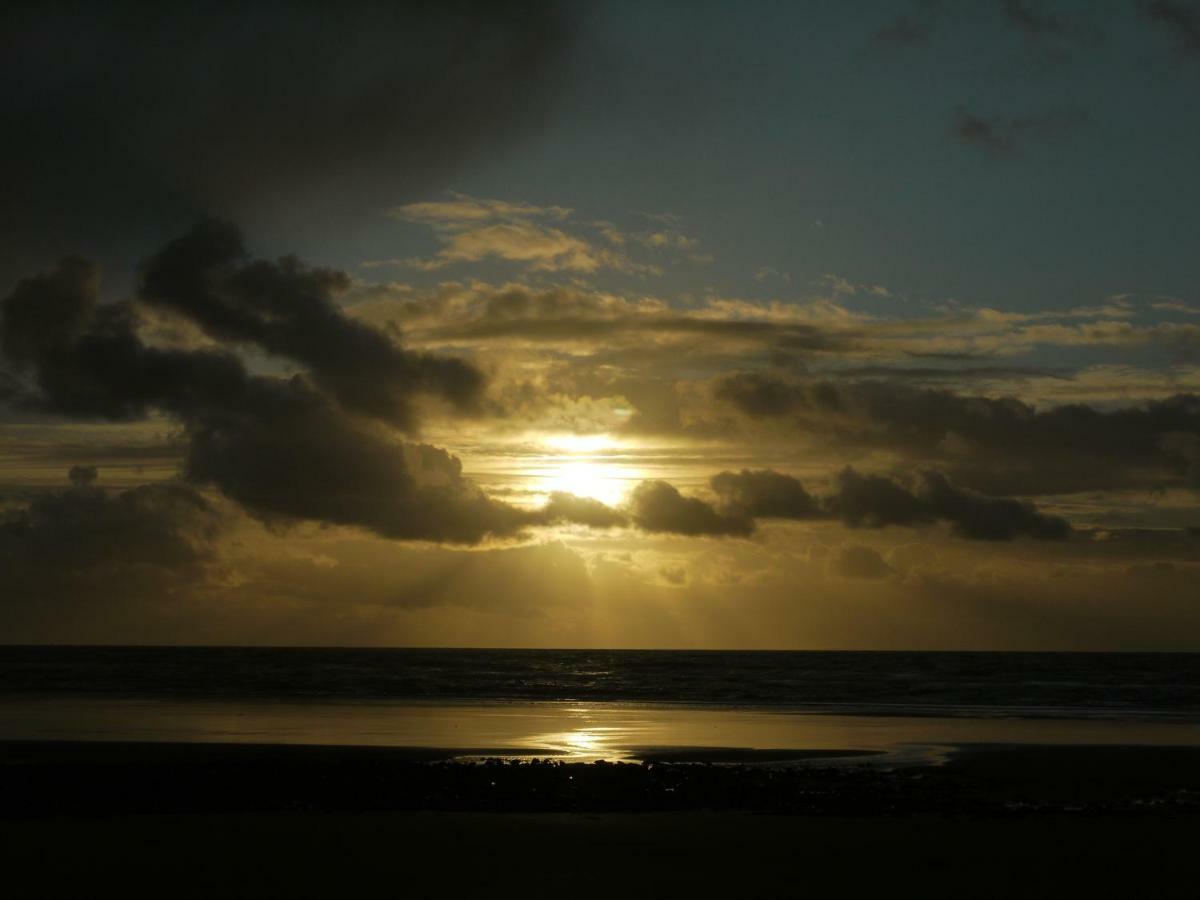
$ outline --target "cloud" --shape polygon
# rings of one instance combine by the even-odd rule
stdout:
[[[333,15],[318,6],[279,9],[220,2],[197,6],[174,4],[147,17],[135,3],[48,4],[17,1],[4,5],[0,27],[6,38],[0,70],[5,109],[21,124],[0,147],[4,170],[23,173],[0,196],[0,216],[23,227],[7,235],[6,255],[22,266],[68,246],[117,247],[201,215],[295,218],[299,203],[328,221],[349,221],[384,197],[420,196],[444,183],[464,162],[517,141],[543,124],[568,78],[565,63],[579,16],[543,0],[443,3],[348,1]]]
[[[634,524],[647,531],[696,536],[748,536],[755,530],[754,521],[741,514],[723,514],[701,499],[683,496],[673,485],[659,480],[648,480],[639,484],[632,493],[630,507]]]
[[[667,341],[702,341],[706,346],[715,341],[757,348],[767,345],[797,350],[844,350],[852,340],[849,332],[857,323],[852,315],[828,305],[755,304],[717,299],[696,309],[679,309],[656,297],[635,297],[563,286],[539,288],[517,283],[495,285],[476,283],[466,285],[450,283],[431,293],[416,296],[382,287],[359,289],[357,312],[402,329],[407,340],[428,345],[474,343],[570,343],[579,347],[597,343],[610,350],[615,337],[628,343],[655,346]]]
[[[1075,109],[1063,109],[1050,111],[1042,114],[1014,117],[997,116],[982,117],[960,106],[955,112],[952,127],[952,134],[964,143],[987,151],[998,156],[1008,156],[1017,152],[1022,144],[1031,139],[1046,141],[1068,137],[1078,132],[1089,123],[1090,118],[1085,112]]]
[[[434,261],[418,261],[415,266],[429,271],[452,263],[479,262],[490,258],[526,264],[533,271],[568,271],[592,273],[602,268],[611,268],[620,271],[636,271],[637,267],[623,256],[596,248],[580,238],[574,237],[557,228],[548,228],[527,223],[500,223],[456,232],[447,236],[443,247]]]
[[[880,381],[837,382],[826,380],[797,380],[766,373],[738,373],[717,380],[714,396],[753,420],[779,420],[791,423],[797,432],[826,440],[835,448],[870,447],[897,454],[910,461],[941,466],[957,481],[992,494],[1062,493],[1092,489],[1143,488],[1185,484],[1196,461],[1190,443],[1174,436],[1200,433],[1200,396],[1187,394],[1106,411],[1080,404],[1038,409],[1011,397],[992,398]]]
[[[1169,0],[1140,0],[1137,5],[1140,12],[1148,20],[1168,30],[1175,38],[1180,53],[1191,56],[1200,54],[1200,10],[1195,6]]]
[[[141,299],[150,306],[165,308],[188,318],[214,340],[257,347],[306,366],[316,382],[336,396],[344,407],[406,427],[412,426],[411,396],[421,392],[444,397],[462,410],[477,406],[483,389],[483,375],[462,361],[403,351],[384,334],[343,314],[334,298],[348,289],[351,279],[341,271],[306,267],[293,256],[273,262],[248,258],[239,230],[226,222],[204,221],[151,257],[142,267]]]
[[[884,295],[885,288],[832,277],[819,280],[819,293],[797,302],[766,302],[715,296],[684,305],[653,295],[624,294],[577,286],[533,286],[524,283],[446,282],[429,289],[394,283],[356,285],[345,298],[355,316],[403,334],[408,347],[468,347],[477,352],[519,348],[523,354],[569,350],[574,359],[587,354],[596,364],[685,369],[694,378],[698,358],[708,357],[717,369],[739,364],[734,355],[763,363],[789,357],[796,363],[836,366],[920,359],[975,363],[1056,347],[1126,350],[1136,347],[1163,349],[1182,359],[1200,354],[1200,325],[1186,321],[1138,322],[1148,308],[1126,297],[1109,298],[1102,303],[1065,309],[1017,313],[947,304],[901,319],[893,308],[875,315],[846,304]]]
[[[78,592],[85,600],[102,601],[105,590],[117,583],[129,588],[134,584],[150,584],[163,589],[200,577],[215,557],[215,542],[226,526],[226,516],[191,486],[175,483],[146,485],[110,494],[95,484],[99,472],[93,467],[76,466],[70,470],[70,488],[37,493],[26,506],[0,513],[0,563],[6,597],[50,604],[74,599]]]
[[[634,491],[629,503],[633,523],[645,531],[695,535],[747,536],[755,531],[757,519],[812,520],[834,517],[850,528],[916,527],[945,521],[950,524],[957,535],[970,540],[1006,541],[1025,536],[1041,540],[1064,540],[1072,530],[1065,519],[1040,513],[1032,504],[1013,499],[993,497],[956,487],[940,472],[926,469],[918,474],[916,489],[910,489],[888,477],[861,474],[849,466],[836,475],[834,492],[820,498],[813,497],[796,478],[768,469],[718,473],[709,482],[719,501],[715,507],[696,497],[686,497],[666,481],[643,481]]]
[[[153,256],[144,267],[142,293],[147,303],[167,306],[222,342],[251,345],[300,363],[308,372],[286,377],[252,374],[239,357],[224,348],[183,349],[148,346],[139,335],[138,307],[130,303],[100,304],[98,268],[80,260],[67,260],[52,272],[24,280],[0,304],[0,347],[19,373],[33,380],[23,402],[66,416],[108,419],[139,419],[157,410],[182,423],[186,445],[181,469],[189,482],[215,487],[254,514],[271,522],[304,519],[366,528],[391,538],[476,543],[490,536],[512,536],[548,517],[491,500],[462,474],[459,460],[438,447],[400,442],[391,429],[416,426],[408,401],[420,393],[435,393],[465,406],[473,399],[482,378],[460,361],[407,353],[366,325],[344,318],[328,294],[341,280],[339,273],[307,268],[291,258],[277,263],[246,262],[236,230],[218,223],[205,223]],[[599,511],[560,500],[551,505],[555,518],[583,517],[597,522]]]
[[[848,467],[839,474],[837,481],[838,491],[826,500],[825,506],[851,528],[881,528],[894,525],[911,526],[932,523],[936,517],[933,510],[906,489],[889,478],[875,475],[862,475]]]
[[[352,417],[329,398],[301,380],[249,379],[241,391],[185,420],[190,443],[183,470],[190,481],[214,485],[245,508],[268,520],[302,519],[364,527],[389,538],[476,543],[489,536],[514,536],[532,521],[522,510],[491,500],[461,473],[461,462],[445,451],[428,445],[401,443],[378,424]]]
[[[782,271],[770,266],[760,266],[754,270],[752,278],[757,282],[763,282],[771,280],[777,280],[786,285],[791,283],[791,276],[789,272]]]
[[[756,470],[743,469],[740,473],[726,471],[711,477],[710,486],[719,499],[720,508],[727,513],[753,518],[805,519],[821,516],[822,512],[817,500],[808,493],[797,479],[768,469]]]
[[[836,475],[834,493],[814,498],[795,477],[767,469],[719,473],[709,480],[718,502],[714,505],[696,497],[687,497],[665,480],[645,480],[635,488],[627,504],[629,517],[594,500],[558,494],[528,521],[576,523],[599,529],[632,524],[645,531],[689,535],[745,537],[755,532],[758,519],[799,520],[837,519],[850,528],[916,527],[947,521],[958,536],[971,540],[1005,541],[1021,537],[1055,541],[1067,537],[1071,529],[1065,519],[1040,513],[1032,504],[1012,499],[991,497],[954,486],[942,473],[930,469],[919,472],[915,490],[885,476],[860,474],[849,466]]]
[[[591,528],[604,529],[628,525],[627,517],[620,512],[592,498],[581,497],[561,492],[554,492],[550,497],[546,505],[536,513],[536,518],[548,524],[563,522],[584,525]]]
[[[217,341],[256,347],[306,366],[317,384],[331,391],[346,408],[408,427],[413,425],[410,401],[421,393],[444,397],[462,409],[475,405],[482,390],[483,375],[461,361],[402,351],[380,332],[346,317],[331,300],[347,277],[332,270],[308,269],[292,257],[275,263],[247,260],[238,231],[228,224],[205,221],[149,259],[143,268],[142,301],[185,316]],[[114,419],[142,417],[154,405],[182,415],[247,381],[240,361],[225,349],[186,350],[148,346],[139,335],[140,311],[128,302],[101,304],[98,267],[81,259],[66,259],[54,271],[22,280],[0,304],[3,325],[0,346],[12,364],[35,375],[43,403],[61,413]]]
[[[863,476],[848,466],[837,478],[837,492],[825,500],[825,506],[849,527],[881,528],[891,525],[913,526],[942,520],[951,523],[960,536],[975,540],[1009,540],[1019,537],[1029,537],[1041,540],[1061,540],[1068,536],[1071,529],[1065,519],[1039,513],[1033,505],[1013,499],[991,497],[954,487],[942,473],[927,470],[920,473],[916,491],[910,491],[889,478],[872,475]]]
[[[919,497],[936,516],[952,523],[957,532],[967,538],[979,540],[1007,540],[1024,536],[1042,540],[1064,540],[1072,529],[1064,518],[1040,513],[1032,504],[1014,499],[990,497],[953,486],[941,472],[925,471],[920,474]]]
[[[142,418],[156,405],[181,413],[214,394],[240,386],[246,376],[240,362],[230,354],[217,350],[179,351],[148,346],[137,336],[137,311],[129,302],[99,303],[99,267],[81,259],[66,259],[50,272],[21,280],[11,294],[0,301],[0,348],[18,373],[34,377],[32,388],[24,384],[13,401],[69,416],[118,420]]]
[[[562,220],[569,218],[573,212],[571,208],[556,206],[538,206],[528,203],[476,198],[457,192],[450,191],[448,200],[415,202],[393,208],[390,212],[394,217],[446,227],[462,227],[474,222],[539,218]]]
[[[597,221],[592,223],[607,241],[617,246],[637,245],[650,250],[663,251],[674,251],[681,254],[695,262],[708,262],[712,259],[695,252],[699,245],[699,240],[685,234],[675,227],[678,220],[672,217],[665,220],[657,220],[664,227],[633,231],[620,229],[614,223],[606,221]]]
[[[533,271],[566,271],[589,274],[604,268],[629,273],[654,274],[657,270],[655,266],[635,262],[623,254],[566,231],[560,226],[570,217],[571,209],[563,207],[540,207],[529,204],[451,194],[448,201],[407,204],[390,210],[393,217],[431,226],[442,245],[434,259],[400,260],[401,264],[428,271],[459,263],[475,263],[491,259],[519,263]],[[644,244],[651,247],[669,247],[675,245],[665,240]],[[612,228],[608,226],[601,229],[611,240]]]

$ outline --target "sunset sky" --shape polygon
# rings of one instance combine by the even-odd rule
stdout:
[[[333,13],[314,6],[207,4],[147,16],[138,4],[15,4],[0,14],[0,88],[13,132],[0,146],[6,178],[0,213],[0,642],[858,649],[1200,649],[1200,116],[1200,5],[1179,0],[874,3],[341,3]]]

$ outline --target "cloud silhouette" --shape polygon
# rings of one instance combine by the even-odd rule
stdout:
[[[227,222],[203,221],[150,258],[143,266],[140,296],[147,305],[165,308],[188,318],[212,338],[229,343],[251,345],[306,366],[315,382],[335,395],[343,407],[408,428],[413,424],[409,401],[415,392],[441,396],[463,410],[477,406],[485,382],[480,372],[460,360],[404,351],[378,330],[347,317],[333,300],[350,286],[350,278],[341,271],[306,267],[293,256],[272,262],[248,258],[239,230]]]
[[[634,490],[630,500],[633,522],[646,531],[698,536],[748,536],[756,529],[753,520],[741,514],[724,514],[699,498],[683,496],[675,487],[661,480],[650,480],[641,482]]]
[[[740,473],[722,472],[710,478],[710,486],[719,499],[722,510],[733,514],[756,518],[805,519],[818,517],[823,514],[818,501],[808,493],[797,479],[768,469],[754,470],[743,469]]]
[[[254,375],[230,349],[153,347],[141,336],[139,306],[130,302],[101,304],[97,266],[71,258],[49,273],[22,280],[0,304],[0,348],[28,385],[19,400],[27,405],[66,416],[116,420],[139,419],[157,410],[178,420],[184,429],[183,475],[194,484],[213,486],[254,514],[269,520],[305,519],[362,527],[392,538],[476,543],[490,536],[511,536],[531,525],[575,517],[599,521],[598,510],[558,499],[549,512],[526,511],[491,499],[462,474],[458,459],[438,448],[400,441],[391,429],[416,426],[409,403],[416,394],[434,393],[465,407],[473,402],[483,382],[479,373],[457,360],[406,353],[381,333],[344,317],[329,297],[344,275],[306,267],[291,258],[275,263],[247,262],[236,228],[207,221],[151,258],[144,267],[142,294],[145,304],[170,308],[225,344],[254,346],[301,364],[307,371],[293,376]]]
[[[1200,396],[1185,394],[1109,411],[1079,404],[1040,409],[1016,399],[971,396],[944,390],[873,380],[842,382],[817,379],[795,379],[768,373],[738,373],[718,379],[714,396],[751,419],[790,421],[799,433],[823,438],[836,448],[877,448],[895,453],[910,461],[943,469],[958,483],[992,494],[1031,494],[1190,484],[1200,453],[1189,436],[1200,434]]]

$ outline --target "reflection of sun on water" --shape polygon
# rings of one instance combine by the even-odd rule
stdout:
[[[576,754],[596,754],[608,749],[601,735],[594,732],[585,730],[565,733],[560,740],[565,749]]]
[[[624,757],[633,735],[638,729],[637,725],[621,719],[615,722],[608,722],[612,717],[612,711],[585,707],[576,707],[565,710],[569,717],[571,726],[568,730],[534,735],[527,742],[532,746],[553,750],[560,754],[559,758],[565,761],[588,761]],[[626,720],[629,713],[623,711]]]
[[[542,443],[552,452],[539,460],[530,473],[538,490],[546,493],[563,492],[597,500],[609,505],[615,505],[621,502],[632,485],[643,476],[637,469],[615,463],[611,457],[620,447],[609,435],[560,435],[543,438]]]

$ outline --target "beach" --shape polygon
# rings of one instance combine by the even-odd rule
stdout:
[[[1200,752],[1191,747],[958,747],[944,764],[887,770],[824,757],[797,763],[714,762],[633,764],[494,761],[456,764],[443,752],[410,749],[241,745],[9,742],[0,746],[3,810],[0,839],[6,869],[30,887],[22,896],[65,896],[107,885],[128,894],[180,897],[323,897],[388,891],[455,896],[535,894],[579,897],[712,895],[776,896],[781,892],[878,892],[902,896],[1193,896],[1194,838],[1200,810]]]
[[[583,814],[342,813],[108,817],[101,821],[59,820],[0,824],[0,834],[13,878],[30,872],[24,897],[75,896],[106,887],[134,896],[223,897],[451,896],[668,897],[704,896],[771,897],[822,892],[849,896],[936,897],[1194,897],[1194,828],[1174,820],[1137,818],[959,820],[935,817],[897,819],[781,817],[731,813]]]
[[[179,897],[328,897],[385,891],[420,896],[777,896],[818,891],[932,897],[1192,896],[1192,846],[1200,813],[1200,738],[1195,657],[1053,655],[1010,658],[990,655],[718,654],[450,651],[84,649],[7,651],[7,692],[0,700],[0,857],[32,896],[77,896],[103,886],[128,894]]]

